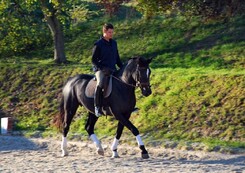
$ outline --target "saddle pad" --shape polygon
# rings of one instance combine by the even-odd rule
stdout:
[[[94,98],[95,94],[96,85],[97,81],[93,79],[91,79],[88,83],[86,87],[85,92],[86,97],[90,98]],[[104,95],[104,98],[106,98],[111,94],[112,88],[112,77],[110,76],[109,84],[106,91],[105,91],[103,95]]]

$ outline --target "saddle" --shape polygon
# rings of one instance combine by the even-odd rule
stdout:
[[[97,82],[95,78],[91,79],[88,83],[86,87],[85,92],[86,97],[90,98],[94,98],[95,96],[95,91]],[[110,96],[112,89],[112,76],[111,74],[109,78],[108,76],[109,80],[109,83],[108,80],[106,81],[104,86],[103,89],[103,97],[106,98]]]

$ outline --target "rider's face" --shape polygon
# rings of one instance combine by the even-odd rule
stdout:
[[[112,39],[113,35],[113,31],[114,33],[113,29],[109,29],[107,30],[103,30],[103,34],[104,38],[109,39],[107,40]]]

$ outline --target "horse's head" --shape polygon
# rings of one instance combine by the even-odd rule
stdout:
[[[152,60],[152,58],[150,59],[146,59],[141,57],[137,57],[136,60],[137,65],[136,68],[134,75],[134,78],[136,82],[136,86],[139,86],[143,95],[147,97],[148,96],[152,93],[150,83],[150,77],[151,71],[149,67],[149,65]]]
[[[149,67],[149,65],[152,60],[152,58],[150,59],[146,59],[142,57],[133,57],[135,58],[130,58],[128,62],[124,65],[124,68],[122,68],[119,70],[117,75],[122,77],[120,79],[129,85],[135,87],[140,87],[141,91],[144,96],[148,96],[152,93],[150,83],[150,77],[151,71]]]

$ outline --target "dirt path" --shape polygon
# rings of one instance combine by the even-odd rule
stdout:
[[[105,157],[96,154],[94,146],[91,142],[68,142],[69,156],[63,158],[60,155],[60,141],[52,139],[28,138],[16,136],[0,136],[0,173],[31,173],[35,172],[44,173],[60,173],[78,173],[91,172],[122,173],[127,172],[131,173],[138,172],[153,173],[172,172],[184,172],[188,173],[193,172],[199,172],[240,173],[245,173],[245,155],[234,155],[214,153],[208,153],[200,151],[185,151],[165,149],[148,148],[149,153],[151,158],[146,160],[140,159],[140,152],[138,148],[124,145],[119,145],[118,151],[121,157],[116,159],[110,158],[111,154],[109,147],[105,145]]]

